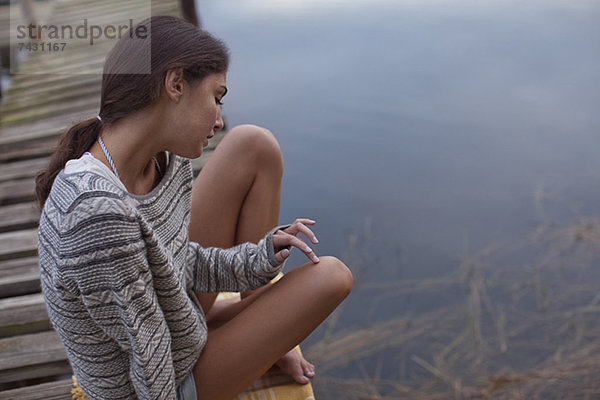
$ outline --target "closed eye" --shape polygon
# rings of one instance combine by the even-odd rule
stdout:
[[[221,94],[220,98],[215,98],[216,101],[219,106],[222,106],[223,104],[222,100],[225,95],[227,94],[228,90],[226,86],[221,85],[220,88],[222,90],[222,94]]]

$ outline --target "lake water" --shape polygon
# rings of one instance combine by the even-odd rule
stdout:
[[[440,310],[455,300],[457,309],[469,304],[466,320],[477,340],[477,315],[485,326],[485,312],[478,313],[472,302],[475,286],[465,283],[407,297],[401,289],[402,282],[417,282],[464,275],[466,259],[496,243],[522,244],[522,249],[496,253],[492,261],[508,265],[529,265],[541,247],[527,242],[527,235],[552,227],[560,228],[599,215],[600,119],[600,3],[592,0],[472,1],[384,1],[215,0],[198,2],[203,27],[222,39],[231,47],[232,58],[224,109],[229,126],[251,122],[271,129],[278,138],[286,161],[280,219],[282,223],[304,215],[316,219],[317,253],[345,256],[356,272],[356,289],[337,319],[311,336],[304,345],[309,349],[329,333],[346,329],[358,331],[395,318]],[[316,389],[321,398],[336,398],[328,389],[343,380],[376,378],[409,385],[428,376],[443,383],[433,357],[421,343],[390,344],[386,350],[379,349],[326,371]],[[490,321],[504,321],[513,301],[511,291],[494,290],[486,274],[481,274],[493,300],[505,305],[491,308]],[[510,343],[489,375],[520,368],[511,364]],[[519,348],[518,352],[536,355],[546,353],[533,345]],[[376,390],[394,397],[402,390],[390,387]],[[553,276],[546,285],[559,288],[562,277]],[[288,263],[297,264],[306,261],[296,253]],[[400,282],[386,292],[379,283]],[[582,273],[577,276],[589,284],[592,276]],[[448,393],[458,393],[455,385],[447,384]],[[588,300],[579,297],[571,306]]]

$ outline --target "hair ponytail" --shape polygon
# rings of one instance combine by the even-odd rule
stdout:
[[[36,195],[40,209],[43,209],[45,203],[49,195],[52,186],[57,175],[64,167],[67,161],[81,157],[96,141],[101,130],[102,123],[95,117],[94,118],[82,121],[71,127],[62,137],[55,151],[51,157],[47,168],[39,172],[36,176]]]

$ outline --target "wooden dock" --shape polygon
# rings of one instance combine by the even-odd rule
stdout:
[[[34,200],[34,178],[38,171],[47,165],[49,157],[63,132],[75,122],[97,116],[99,109],[101,70],[105,56],[112,43],[102,43],[90,47],[83,53],[58,57],[54,54],[33,54],[23,61],[0,107],[0,399],[71,399],[71,371],[65,352],[56,334],[51,328],[40,291],[40,280],[37,253],[37,231],[39,212]],[[125,16],[138,22],[137,7],[149,4],[147,0],[81,0],[44,3],[52,5],[46,23],[63,24],[76,24],[91,13],[107,23]],[[164,14],[181,15],[180,2],[175,0],[152,0],[152,15]],[[202,157],[192,161],[196,175],[224,133],[215,135]],[[0,18],[7,14],[0,12]]]

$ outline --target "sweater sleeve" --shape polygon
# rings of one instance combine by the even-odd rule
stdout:
[[[175,399],[175,376],[171,352],[170,333],[153,286],[153,276],[147,258],[148,249],[135,213],[119,199],[104,198],[98,200],[86,199],[72,210],[70,218],[74,222],[62,236],[63,258],[75,260],[77,269],[73,276],[82,300],[91,318],[110,339],[114,340],[126,355],[123,371],[127,370],[136,395],[141,399]],[[103,355],[81,357],[81,367],[94,372],[94,364],[103,363]]]
[[[291,225],[282,225],[272,229],[269,233],[256,244],[247,242],[228,249],[214,247],[204,248],[195,242],[189,242],[188,259],[188,266],[192,268],[193,284],[193,290],[201,293],[226,291],[237,292],[256,289],[266,284],[283,269],[285,262],[280,263],[276,260],[273,242],[273,235],[277,230],[285,229]],[[284,248],[290,249],[290,245]]]

